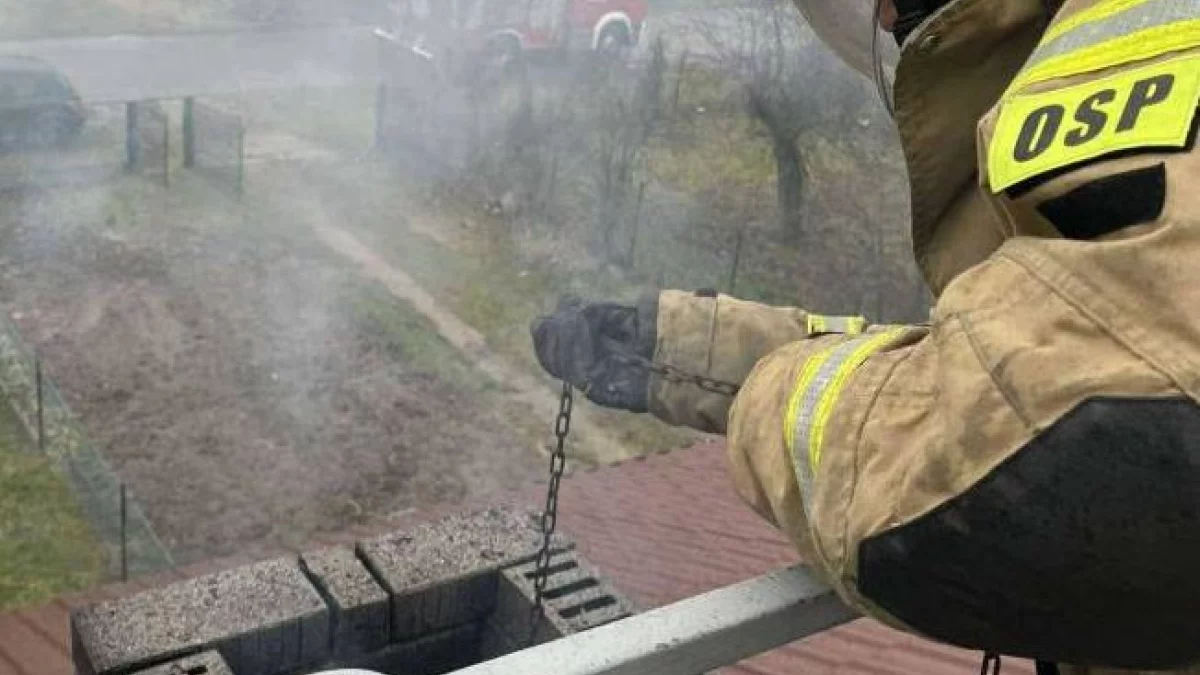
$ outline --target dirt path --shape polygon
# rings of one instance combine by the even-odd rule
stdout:
[[[466,381],[477,371],[458,354],[472,339],[441,340],[422,316],[313,236],[310,223],[336,220],[336,212],[318,213],[303,195],[268,195],[268,204],[240,205],[211,192],[202,181],[184,178],[169,191],[135,180],[46,194],[0,209],[0,306],[14,316],[100,449],[130,488],[178,562],[234,553],[250,545],[300,545],[316,534],[407,509],[458,503],[524,488],[543,475],[544,466],[501,393]],[[429,314],[433,305],[410,293],[411,303]],[[389,286],[403,287],[393,274]]]
[[[364,275],[381,283],[396,297],[407,302],[433,323],[439,333],[481,371],[488,375],[505,389],[509,399],[528,406],[539,419],[553,420],[559,405],[558,397],[542,383],[488,348],[484,336],[463,321],[429,294],[410,276],[370,250],[347,231],[326,223],[313,223],[313,231],[324,244],[357,265]],[[604,446],[604,454],[589,454],[593,456],[633,457],[638,453],[601,428],[583,408],[576,407],[572,420],[573,440],[576,446]]]

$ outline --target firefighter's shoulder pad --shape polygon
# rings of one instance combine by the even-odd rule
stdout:
[[[987,156],[988,182],[993,192],[998,193],[1029,179],[1125,151],[1181,148],[1187,144],[1200,96],[1200,54],[1192,53],[1185,56],[1120,71],[1112,75],[1064,87],[1034,93],[1011,95],[1002,102]]]

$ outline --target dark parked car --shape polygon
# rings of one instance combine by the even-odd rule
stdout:
[[[78,94],[63,74],[46,62],[33,58],[17,56],[0,56],[0,148],[61,146],[78,135],[85,121],[85,111]]]

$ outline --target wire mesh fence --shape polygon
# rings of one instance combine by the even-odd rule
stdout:
[[[60,391],[46,374],[38,357],[23,340],[17,327],[7,315],[0,315],[0,388],[37,447],[53,461],[65,476],[83,515],[105,548],[111,578],[126,578],[172,567],[173,559],[155,534],[146,515],[97,449],[90,443],[84,430],[72,413]]]
[[[171,144],[170,119],[163,105],[158,100],[127,103],[126,121],[127,125],[126,141],[127,145],[127,169],[132,172],[159,176],[166,186],[170,186]]]
[[[230,188],[239,196],[245,192],[245,158],[246,126],[242,115],[193,98],[184,100],[183,125],[184,147],[184,165],[211,178],[217,183]]]

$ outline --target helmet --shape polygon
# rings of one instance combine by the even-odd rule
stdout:
[[[943,6],[950,0],[794,0],[797,6],[811,27],[830,48],[852,67],[875,81],[882,97],[890,110],[890,81],[898,56],[898,46],[927,18]],[[893,39],[881,39],[881,17],[885,9],[895,16],[888,16]]]
[[[872,44],[877,42],[876,35],[878,28],[874,18],[874,0],[794,0],[797,6],[811,28],[841,59],[860,72],[873,78],[875,69]]]

